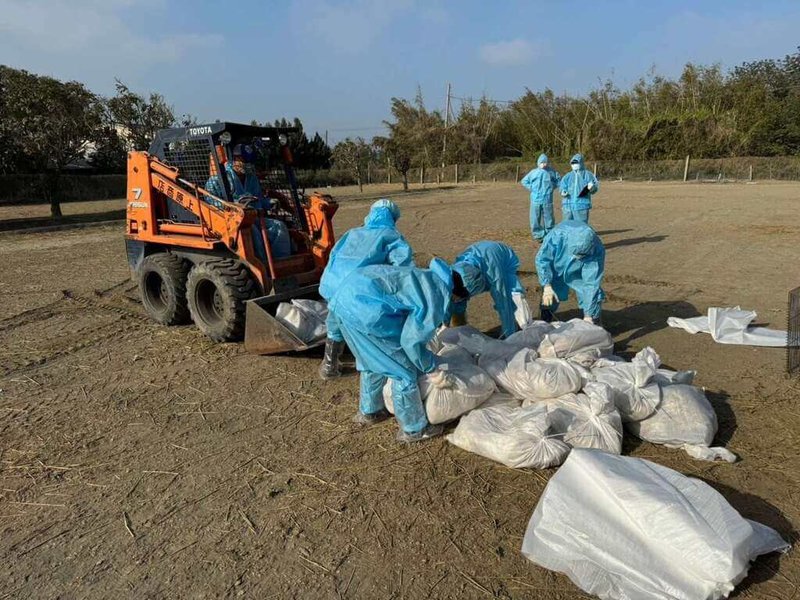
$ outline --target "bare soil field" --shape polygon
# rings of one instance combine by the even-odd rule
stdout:
[[[436,439],[420,445],[399,446],[393,420],[363,431],[349,421],[357,407],[358,379],[354,372],[331,384],[316,380],[320,353],[266,357],[246,355],[240,344],[213,345],[190,326],[166,329],[145,318],[128,272],[121,226],[0,237],[0,598],[524,598],[563,599],[584,597],[565,577],[534,566],[519,554],[525,526],[552,471],[511,470]],[[666,328],[666,317],[702,315],[709,306],[739,305],[757,310],[761,322],[782,329],[786,323],[786,292],[799,284],[800,184],[715,185],[606,182],[598,193],[591,219],[607,246],[605,324],[615,335],[618,353],[628,356],[651,344],[670,368],[698,370],[697,384],[704,386],[720,417],[719,440],[742,458],[737,464],[704,463],[677,451],[627,439],[624,451],[706,480],[747,517],[764,522],[795,543],[800,515],[798,440],[800,436],[800,381],[785,376],[783,350],[716,345],[709,337]],[[424,264],[435,254],[450,260],[472,241],[494,238],[511,244],[522,259],[522,276],[532,303],[538,299],[525,189],[509,184],[485,184],[397,198],[404,212],[399,224]],[[800,563],[795,552],[761,558],[733,595],[737,598],[796,598]],[[470,303],[469,320],[487,332],[499,325],[487,296]],[[343,202],[335,221],[340,232],[361,222],[369,201]],[[563,319],[577,315],[573,300],[565,305]]]

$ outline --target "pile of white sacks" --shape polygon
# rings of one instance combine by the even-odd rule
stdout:
[[[624,429],[643,440],[685,450],[694,459],[736,461],[735,455],[723,448],[709,447],[717,431],[717,416],[702,389],[692,386],[694,371],[675,372],[660,368],[660,358],[652,348],[645,348],[629,362],[613,355],[613,339],[605,329],[577,319],[567,322],[550,324],[537,321],[503,341],[490,338],[471,326],[443,329],[431,345],[450,374],[453,387],[442,389],[431,386],[424,375],[420,380],[420,389],[430,423],[442,423],[461,418],[453,432],[446,438],[455,445],[514,468],[547,468],[562,464],[572,448],[594,448],[620,455]],[[391,395],[388,383],[383,395],[391,411]]]

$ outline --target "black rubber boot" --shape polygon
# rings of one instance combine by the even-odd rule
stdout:
[[[319,375],[324,380],[330,380],[341,376],[340,359],[345,347],[345,342],[341,341],[326,340],[324,355],[323,360],[319,368]]]
[[[542,305],[540,308],[540,319],[545,322],[549,323],[554,320],[554,315],[552,311],[548,308]]]

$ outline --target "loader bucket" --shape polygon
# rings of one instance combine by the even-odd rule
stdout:
[[[244,344],[246,352],[263,355],[302,351],[324,344],[325,339],[309,344],[301,340],[275,317],[278,305],[282,302],[301,298],[320,299],[318,292],[318,285],[316,284],[277,294],[259,297],[246,302],[246,315]]]

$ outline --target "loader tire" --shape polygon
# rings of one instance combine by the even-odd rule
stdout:
[[[165,252],[147,256],[142,263],[139,272],[139,288],[143,306],[147,314],[156,322],[166,325],[184,324],[190,322],[190,314],[187,305],[186,293],[188,266],[185,260],[170,253]]]
[[[196,326],[211,339],[217,342],[237,341],[243,337],[245,322],[245,302],[257,295],[257,288],[254,280],[244,265],[232,259],[220,259],[207,261],[195,264],[189,273],[187,287],[187,296],[189,311]]]

